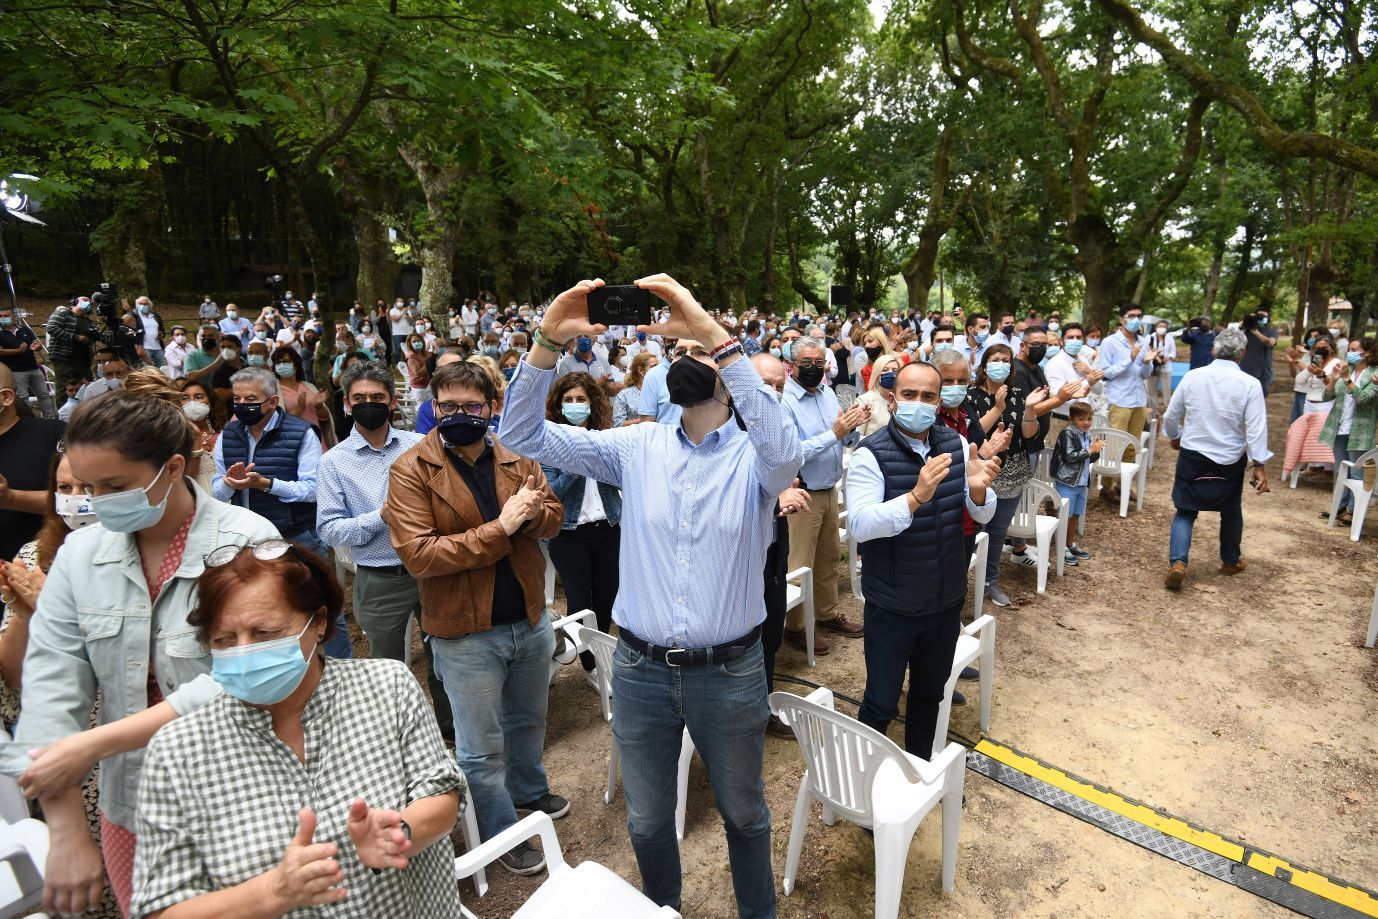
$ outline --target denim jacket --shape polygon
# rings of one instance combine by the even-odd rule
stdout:
[[[203,557],[221,545],[238,545],[279,535],[269,522],[249,510],[215,500],[189,478],[197,504],[179,568],[165,584],[152,608],[134,534],[113,533],[97,523],[70,534],[57,554],[40,595],[24,663],[20,716],[13,741],[0,745],[0,771],[16,778],[31,764],[26,752],[87,729],[98,689],[102,695],[100,723],[108,723],[146,709],[149,666],[156,672],[160,690],[179,715],[195,710],[221,692],[209,674],[211,661],[186,618],[196,603],[196,579],[204,570]],[[143,751],[137,750],[103,760],[100,771],[100,808],[115,824],[133,829]]]
[[[582,509],[586,477],[577,473],[561,470],[549,465],[541,464],[542,469],[552,490],[565,508],[561,531],[575,529]],[[615,526],[619,524],[621,509],[620,491],[616,487],[598,481],[598,489],[608,523]]]
[[[1082,479],[1087,473],[1087,465],[1091,460],[1090,450],[1083,446],[1081,431],[1073,425],[1068,425],[1058,436],[1051,459],[1051,475],[1058,482],[1071,487],[1079,487],[1082,483]]]

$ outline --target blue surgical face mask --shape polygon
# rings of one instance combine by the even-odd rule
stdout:
[[[246,361],[249,366],[261,367],[266,365],[267,361],[266,356],[258,354],[251,354],[247,356]]]
[[[567,421],[576,426],[584,424],[591,415],[591,407],[589,403],[562,402],[561,410],[563,415]]]
[[[1101,339],[1098,337],[1092,337],[1086,340],[1087,346],[1094,348],[1099,346],[1101,343]]]
[[[937,419],[937,410],[936,406],[926,403],[916,402],[897,402],[894,414],[900,427],[911,434],[920,434],[928,430]]]
[[[120,533],[134,533],[158,524],[165,511],[172,490],[170,486],[162,501],[155,505],[150,504],[147,493],[160,481],[170,459],[163,464],[148,486],[91,498],[91,509],[105,529]]]
[[[933,349],[934,354],[941,353],[954,347],[953,343],[949,342],[940,342],[934,344]]]
[[[272,705],[285,699],[299,686],[307,671],[311,653],[303,654],[299,640],[311,626],[310,620],[302,631],[293,636],[221,650],[211,649],[213,679],[230,695],[247,703],[257,705]]]
[[[1364,354],[1360,351],[1350,351],[1346,353],[1346,360],[1350,366],[1356,365],[1362,361]]]
[[[1049,345],[1045,353],[1045,362],[1058,354],[1062,352],[1062,348],[1056,345]]]
[[[1003,382],[1009,377],[1011,369],[1011,363],[1003,361],[992,361],[986,365],[986,372],[988,377],[997,382]]]
[[[951,409],[955,409],[962,405],[965,400],[967,393],[967,386],[959,384],[941,386],[941,400],[944,406]]]
[[[1125,320],[1124,325],[1126,330],[1132,333],[1138,333],[1142,326],[1142,320],[1139,318],[1130,318]]]
[[[295,366],[290,362],[281,362],[274,365],[275,372],[279,377],[284,379],[293,377],[295,372]]]
[[[989,330],[981,330],[976,333],[976,339],[979,344],[984,344],[987,340],[989,336]]]
[[[793,340],[783,342],[782,349],[782,359],[787,360],[792,360]]]
[[[593,346],[593,342],[591,338],[585,337],[579,337],[576,341],[576,351],[583,353],[587,353],[591,351]],[[519,327],[517,331],[521,331]]]
[[[0,317],[0,326],[8,328],[13,326],[14,322],[13,318],[9,317]]]
[[[774,357],[778,359],[782,357],[782,349],[778,347],[772,347],[770,350],[770,354]]]
[[[1082,349],[1084,345],[1084,341],[1077,339],[1079,340],[1067,340],[1064,346],[1065,351],[1071,356],[1075,357]]]
[[[887,390],[892,390],[897,376],[897,371],[884,371],[879,376],[879,386]]]

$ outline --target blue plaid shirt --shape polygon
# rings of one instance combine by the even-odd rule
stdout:
[[[354,427],[348,437],[323,455],[316,474],[317,532],[323,542],[331,547],[350,546],[355,564],[379,567],[402,564],[391,543],[388,527],[379,514],[387,495],[390,466],[404,453],[423,439],[423,435],[392,428],[382,450],[375,450]]]
[[[613,620],[642,639],[661,646],[691,648],[708,647],[741,638],[765,619],[763,573],[766,553],[774,535],[774,510],[778,494],[790,485],[802,462],[801,444],[794,426],[785,424],[781,406],[748,360],[740,359],[719,371],[747,428],[744,433],[731,418],[695,447],[679,425],[646,424],[596,431],[545,421],[545,398],[556,373],[521,362],[506,395],[502,442],[511,450],[545,464],[572,471],[621,488],[623,497],[620,585],[613,609]]]

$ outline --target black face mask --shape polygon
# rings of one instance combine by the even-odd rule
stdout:
[[[864,349],[869,360],[874,361],[879,357],[883,349],[879,347],[867,347]]]
[[[366,431],[375,431],[387,424],[390,418],[391,411],[388,405],[380,403],[369,402],[350,405],[352,416],[357,424]]]
[[[810,366],[798,368],[798,373],[797,382],[806,389],[813,389],[822,381],[825,373],[825,369],[821,367]]]
[[[687,357],[674,362],[666,376],[666,384],[670,402],[685,407],[696,405],[714,398],[718,380],[717,371],[694,358]]]
[[[214,339],[202,339],[200,344],[202,349],[207,352],[211,352],[216,350],[218,346],[218,342]]]
[[[1001,326],[1001,331],[1007,338],[1013,335],[1015,330],[1014,324],[1009,324]]]
[[[252,427],[262,421],[265,413],[265,406],[261,403],[244,403],[234,402],[233,407],[233,413],[238,420],[246,426]]]
[[[437,423],[437,428],[443,441],[451,447],[461,447],[470,445],[481,439],[488,429],[488,420],[481,416],[471,415],[462,410],[452,415],[439,419]]]
[[[1047,350],[1047,344],[1031,344],[1028,348],[1028,363],[1037,364],[1045,357]]]

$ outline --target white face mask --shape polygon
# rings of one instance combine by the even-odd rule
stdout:
[[[55,494],[54,499],[56,512],[71,530],[77,530],[97,522],[97,517],[91,509],[90,497],[83,494],[71,495]]]
[[[203,420],[209,415],[210,407],[208,403],[195,401],[187,401],[182,407],[184,413],[188,419],[194,422],[198,422]]]

